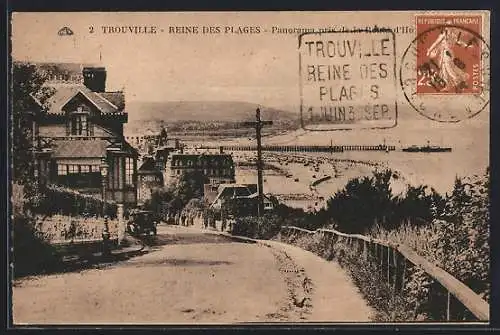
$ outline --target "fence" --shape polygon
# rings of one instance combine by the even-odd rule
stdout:
[[[434,310],[432,312],[436,319],[446,319],[447,321],[473,319],[484,321],[489,321],[489,304],[468,287],[450,274],[425,259],[406,246],[367,237],[362,235],[342,233],[331,229],[320,229],[313,231],[291,226],[282,226],[281,235],[291,240],[300,236],[309,235],[319,235],[321,240],[332,245],[340,242],[368,261],[376,262],[388,285],[393,288],[392,293],[402,293],[408,280],[410,267],[415,267],[423,270],[432,281],[427,296]]]

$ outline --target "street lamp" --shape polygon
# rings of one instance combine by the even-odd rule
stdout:
[[[110,235],[108,223],[108,218],[106,212],[106,206],[107,202],[106,197],[106,187],[108,171],[108,167],[109,167],[107,163],[106,158],[102,158],[100,169],[102,178],[102,191],[103,207],[104,225],[104,229],[102,234],[103,242],[103,256],[110,256],[110,249],[109,245]]]

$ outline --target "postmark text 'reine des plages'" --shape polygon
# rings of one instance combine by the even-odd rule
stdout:
[[[299,60],[301,103],[301,119],[303,128],[311,130],[332,130],[382,128],[395,127],[397,117],[395,63],[395,37],[393,31],[382,29],[370,31],[349,31],[321,33],[307,33],[300,36],[299,41]]]

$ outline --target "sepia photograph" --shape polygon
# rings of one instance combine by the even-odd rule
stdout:
[[[10,245],[9,270],[12,327],[108,325],[255,325],[310,324],[355,325],[430,324],[489,325],[492,280],[490,274],[490,11],[449,11],[101,12],[12,12],[10,38]]]

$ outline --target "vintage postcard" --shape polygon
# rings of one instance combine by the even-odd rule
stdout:
[[[11,16],[11,223],[11,321],[14,326],[77,325],[174,325],[308,323],[488,323],[491,288],[489,236],[490,177],[489,152],[490,13],[486,11],[334,11],[328,12],[13,12]]]

